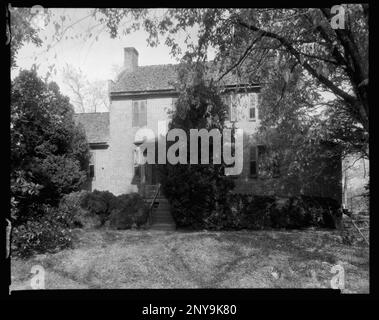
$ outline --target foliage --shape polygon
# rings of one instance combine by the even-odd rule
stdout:
[[[80,200],[80,206],[88,213],[84,215],[84,222],[96,216],[100,221],[100,226],[107,224],[112,228],[121,229],[125,229],[130,228],[134,225],[138,227],[146,223],[147,222],[148,212],[147,207],[142,197],[138,193],[124,194],[117,196],[108,191],[101,191],[95,190],[92,192],[86,192]]]
[[[112,192],[106,191],[102,191],[94,190],[93,192],[89,192],[85,194],[82,200],[81,205],[84,209],[88,210],[89,214],[93,216],[98,216],[102,226],[105,223],[111,213],[113,203],[115,200],[116,196],[111,193]]]
[[[209,164],[190,164],[189,147],[185,155],[187,164],[168,164],[161,167],[161,178],[162,190],[173,208],[173,215],[180,224],[197,224],[196,220],[206,216],[215,209],[218,204],[223,202],[228,191],[235,186],[224,174],[224,164],[214,164],[212,159],[213,141],[209,143],[210,150],[209,155],[210,159]],[[204,128],[208,130],[214,129],[223,130],[226,113],[226,107],[217,88],[205,80],[203,66],[199,64],[196,66],[184,65],[180,73],[181,77],[177,86],[180,93],[169,125],[169,129],[182,129],[186,134],[188,147],[190,144],[189,129],[200,129]],[[188,68],[196,69],[193,73],[189,72]],[[174,144],[168,142],[168,147]],[[199,148],[199,158],[201,152]]]
[[[74,113],[68,99],[60,93],[58,86],[54,83],[45,83],[39,78],[34,70],[28,71],[24,70],[12,81],[11,96],[11,179],[12,217],[17,224],[22,224],[32,216],[41,212],[38,208],[45,204],[57,206],[61,197],[65,194],[78,190],[86,178],[89,156],[89,151],[84,132],[81,128],[76,125],[73,118]]]
[[[282,9],[256,8],[252,9],[226,8],[190,9],[135,10],[131,9],[117,10],[97,9],[96,14],[97,19],[108,27],[112,37],[141,28],[148,32],[148,45],[157,46],[163,38],[171,50],[171,55],[180,58],[187,58],[194,61],[206,61],[210,47],[215,53],[215,61],[220,71],[215,81],[220,83],[223,77],[232,74],[244,79],[244,83],[262,83],[262,110],[267,110],[262,122],[263,126],[275,127],[292,118],[288,126],[292,125],[295,121],[309,127],[309,119],[321,130],[314,130],[313,134],[325,140],[332,140],[340,144],[346,153],[359,151],[367,156],[368,134],[368,13],[369,9],[367,4],[343,4],[345,23],[343,29],[333,29],[330,22],[333,16],[329,8],[300,8]],[[181,32],[197,32],[197,37],[192,42],[190,37],[186,37],[184,49],[179,43]],[[325,113],[320,117],[320,107],[324,108]],[[144,21],[136,25],[135,21]]]
[[[139,227],[143,225],[147,222],[148,214],[148,208],[143,199],[138,193],[127,194],[121,195],[114,199],[112,206],[112,210],[111,214],[109,218],[109,224],[111,228],[120,229],[128,229],[134,226]]]
[[[101,226],[101,221],[99,216],[93,214],[84,208],[83,205],[84,200],[88,193],[88,191],[81,190],[83,191],[73,192],[64,196],[61,200],[59,205],[58,210],[63,213],[70,217],[70,221],[69,228],[92,228]]]
[[[155,47],[163,40],[171,49],[171,55],[184,61],[206,61],[211,48],[215,55],[214,64],[220,72],[212,75],[216,85],[222,85],[225,78],[231,74],[240,79],[241,83],[261,84],[259,113],[260,121],[260,130],[257,135],[257,140],[264,140],[268,146],[265,162],[268,176],[272,176],[271,164],[279,159],[284,170],[281,175],[292,183],[306,176],[308,181],[323,179],[328,163],[335,163],[337,158],[357,152],[368,160],[369,123],[368,90],[368,36],[369,32],[368,19],[369,8],[367,4],[345,4],[337,11],[344,15],[344,28],[334,29],[330,23],[334,15],[329,8],[296,8],[286,9],[254,8],[250,9],[228,8],[142,10],[125,9],[117,10],[97,9],[96,13],[108,28],[112,37],[132,31],[139,27],[148,32],[148,44]],[[197,37],[187,37],[182,45],[183,33],[195,33]],[[325,143],[333,146],[325,149]],[[136,27],[135,21],[142,23]]]
[[[48,206],[44,206],[42,215],[37,218],[31,218],[23,224],[15,227],[12,233],[12,252],[16,255],[23,257],[28,257],[36,253],[55,252],[71,246],[72,242],[72,236],[70,227],[72,223],[71,216],[55,208]]]
[[[11,57],[11,68],[16,67],[16,57],[19,50],[25,43],[32,43],[38,46],[42,46],[42,41],[38,35],[39,29],[36,25],[32,23],[32,19],[35,17],[37,12],[34,14],[30,8],[11,8],[9,4],[10,12],[10,19],[9,27],[7,36],[9,37],[11,50],[10,49]],[[47,14],[47,18],[51,17]]]
[[[227,198],[227,205],[217,207],[219,208],[203,216],[197,215],[198,216],[188,215],[189,211],[180,212],[180,205],[173,208],[174,218],[178,226],[183,227],[190,227],[194,229],[229,230],[252,229],[250,230],[275,229],[300,229],[309,227],[330,228],[336,228],[336,221],[340,214],[340,208],[337,201],[327,198],[303,196],[293,197],[284,197],[280,198],[272,196],[267,196],[236,194],[229,194]]]

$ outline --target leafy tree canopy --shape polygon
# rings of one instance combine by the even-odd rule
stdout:
[[[78,189],[85,179],[89,158],[89,151],[83,128],[77,126],[73,120],[74,111],[67,97],[63,96],[55,83],[45,83],[37,75],[35,70],[24,70],[13,80],[11,88],[11,184],[13,212],[18,215],[26,215],[28,211],[33,211],[33,207],[43,204],[55,205],[62,195]]]
[[[96,9],[95,16],[107,26],[112,37],[130,32],[143,27],[149,34],[147,41],[152,46],[156,46],[163,38],[166,45],[170,46],[172,55],[196,61],[206,61],[210,47],[215,50],[215,60],[218,64],[221,72],[218,81],[229,73],[241,75],[253,82],[259,81],[263,86],[262,99],[263,120],[261,129],[276,127],[287,121],[289,126],[305,128],[297,133],[312,132],[312,140],[317,133],[319,139],[331,140],[341,145],[346,153],[359,152],[364,156],[368,156],[368,118],[369,114],[368,101],[368,5],[344,5],[339,9],[344,18],[344,29],[333,29],[331,22],[333,15],[330,8],[271,9],[171,9],[154,11],[140,9],[136,10]],[[197,41],[191,41],[190,30],[197,30]],[[184,39],[184,51],[178,40],[178,34],[188,34],[180,39]],[[125,19],[132,22],[125,24]]]

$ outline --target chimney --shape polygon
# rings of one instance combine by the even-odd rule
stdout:
[[[133,47],[128,47],[124,48],[124,70],[127,70],[125,71],[130,72],[135,71],[138,66],[138,51]]]

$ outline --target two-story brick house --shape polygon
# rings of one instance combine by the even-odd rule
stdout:
[[[136,162],[136,154],[138,154],[139,142],[135,140],[136,131],[143,127],[151,128],[158,137],[158,121],[169,120],[168,111],[173,108],[178,95],[172,84],[177,80],[177,65],[160,65],[138,66],[138,51],[133,48],[124,48],[124,68],[115,82],[109,81],[109,87],[110,109],[108,113],[92,113],[78,114],[76,120],[84,125],[93,155],[90,170],[90,189],[107,190],[117,195],[125,193],[145,191],[145,185],[156,185],[159,181],[159,177],[153,165],[138,166]],[[260,179],[258,169],[258,158],[263,149],[254,139],[254,135],[259,125],[259,116],[260,110],[259,95],[260,85],[244,83],[232,76],[224,77],[222,84],[229,94],[230,109],[229,121],[235,121],[236,127],[244,129],[244,136],[243,169],[241,174],[236,177],[236,192],[267,194],[287,194],[290,190],[285,186],[278,186],[269,181]],[[316,195],[323,196],[332,196],[340,200],[340,185],[333,182],[329,186],[323,185],[316,189]],[[301,192],[301,187],[297,186],[297,192]]]

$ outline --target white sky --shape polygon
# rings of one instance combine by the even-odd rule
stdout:
[[[146,40],[148,36],[147,33],[141,30],[112,39],[109,34],[104,25],[99,25],[91,30],[88,29],[98,24],[93,18],[85,18],[89,13],[91,9],[50,9],[53,13],[53,17],[49,24],[39,31],[39,35],[43,42],[43,46],[39,47],[32,44],[26,44],[19,50],[16,61],[18,68],[14,69],[11,74],[12,79],[17,75],[20,69],[30,69],[33,63],[39,65],[38,72],[41,77],[45,76],[48,70],[48,67],[53,65],[56,70],[56,75],[53,72],[50,79],[57,82],[63,93],[70,96],[70,92],[63,82],[61,75],[62,69],[68,64],[81,69],[89,81],[113,79],[114,75],[114,65],[122,66],[123,62],[123,47],[135,47],[139,53],[139,65],[146,65],[176,63],[178,62],[170,55],[170,48],[162,44],[155,48],[149,47]],[[85,19],[71,27],[64,33],[64,37],[58,42],[52,41],[55,29],[53,22],[57,21],[61,22],[61,16],[65,17],[61,30],[84,17]],[[36,20],[36,24],[40,20],[43,26],[43,19]],[[93,37],[88,37],[88,33],[93,33]],[[196,33],[194,31],[190,33],[194,37]],[[179,40],[184,39],[182,34]],[[96,42],[95,38],[96,34],[98,38]],[[81,34],[85,37],[79,38]]]

